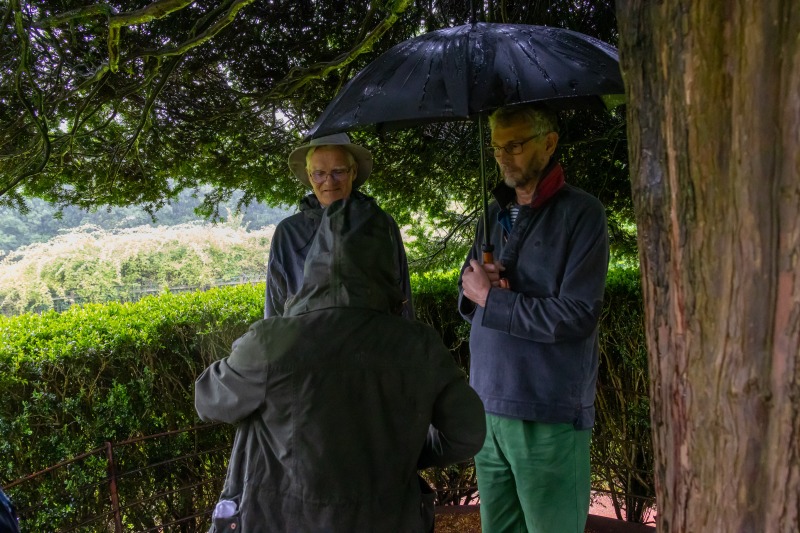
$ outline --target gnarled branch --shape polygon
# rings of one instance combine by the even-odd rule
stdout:
[[[209,27],[197,36],[195,36],[176,47],[163,47],[157,50],[143,51],[130,58],[149,56],[160,57],[181,55],[211,39],[233,21],[239,10],[255,1],[253,0],[235,0],[230,7],[224,17]]]
[[[338,56],[331,61],[318,63],[305,68],[293,67],[283,79],[276,84],[258,103],[272,99],[279,95],[290,95],[312,81],[326,77],[330,72],[348,64],[360,55],[371,50],[374,44],[385,34],[412,3],[412,0],[394,0],[389,13],[383,21],[350,50]]]

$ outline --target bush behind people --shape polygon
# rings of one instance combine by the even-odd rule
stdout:
[[[4,399],[0,411],[0,431],[5,437],[0,443],[0,485],[112,442],[198,425],[193,405],[192,384],[196,376],[212,361],[229,354],[230,344],[262,315],[264,283],[187,293],[154,295],[134,303],[90,304],[63,312],[0,317],[0,393]],[[646,354],[644,350],[638,270],[610,276],[601,328],[603,357],[598,395],[598,425],[605,444],[594,447],[595,481],[603,486],[638,490],[652,495],[652,471],[647,400],[639,395],[630,399],[631,408],[625,408],[625,392],[605,389],[605,385],[620,385],[620,389],[647,393]],[[456,283],[458,271],[412,276],[416,317],[436,327],[458,362],[469,370],[468,326],[456,312]],[[75,501],[108,498],[103,487],[93,489],[98,495],[87,493],[86,487],[96,473],[73,468],[66,489],[63,479],[50,489],[26,483],[9,492],[20,510],[36,502],[51,501],[37,513],[37,527],[53,527],[77,513]],[[475,496],[473,467],[469,463],[446,471],[425,473],[429,481],[441,490],[439,503],[471,503]],[[643,459],[633,466],[646,472],[633,479],[619,479],[629,451],[621,440],[645,439]],[[176,480],[155,478],[148,487],[138,487],[142,498],[171,489]],[[177,455],[188,453],[198,445],[190,439],[158,454]],[[210,490],[207,503],[204,496],[189,503],[200,511],[212,507],[217,495]],[[611,422],[625,416],[624,428],[638,427],[638,433],[625,433]],[[212,440],[229,439],[232,432],[207,437]],[[202,475],[224,475],[224,465],[212,467],[223,470]],[[606,406],[608,416],[599,412]]]

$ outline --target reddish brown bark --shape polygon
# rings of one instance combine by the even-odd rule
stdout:
[[[650,364],[659,532],[800,532],[800,221],[800,11],[795,0],[669,0],[617,0],[620,35],[620,56],[628,94],[628,130],[633,192],[637,213]]]

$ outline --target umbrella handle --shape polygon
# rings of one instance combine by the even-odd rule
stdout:
[[[493,264],[494,262],[492,249],[484,249],[482,254],[483,256],[483,264]],[[501,277],[499,281],[500,287],[506,289],[510,288],[509,281],[507,278],[503,278]]]

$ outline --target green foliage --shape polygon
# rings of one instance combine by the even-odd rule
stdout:
[[[70,218],[69,206],[77,206],[79,212],[112,206],[140,206],[135,218],[151,212],[165,225],[167,214],[181,195],[197,190],[202,215],[213,217],[233,202],[238,206],[271,205],[294,206],[307,190],[288,173],[286,158],[343,84],[382,52],[416,34],[466,23],[473,17],[490,22],[533,24],[569,28],[614,44],[618,38],[612,0],[558,3],[527,0],[479,3],[448,0],[419,2],[356,0],[348,2],[251,2],[227,20],[218,4],[202,0],[168,15],[127,27],[113,41],[118,47],[119,70],[109,70],[109,18],[81,0],[11,4],[2,22],[0,64],[0,130],[0,202],[33,216],[40,208],[30,200],[37,197],[64,208],[63,217]],[[419,239],[410,251],[419,269],[457,266],[472,235],[481,202],[478,158],[487,139],[479,139],[476,122],[454,122],[395,132],[353,131],[350,136],[373,151],[376,165],[364,188]],[[569,179],[599,197],[609,207],[614,253],[629,255],[636,245],[625,225],[631,220],[624,113],[582,112],[565,115],[561,151]],[[0,248],[12,249],[25,243],[26,236],[11,220],[5,227],[0,215]],[[124,1],[100,4],[120,21],[133,9]],[[200,47],[186,41],[206,30],[212,32]],[[493,162],[487,161],[490,184],[498,182]],[[155,3],[146,2],[136,8],[152,10]],[[187,44],[185,53],[169,48]],[[109,213],[106,222],[121,219]]]
[[[589,192],[598,198],[606,208],[612,257],[617,261],[638,265],[636,235],[627,160],[628,148],[625,127],[625,107],[621,106],[607,113],[566,112],[562,114],[559,147],[556,155],[564,166],[568,182]]]
[[[415,310],[416,319],[432,326],[438,331],[444,343],[450,350],[454,358],[465,371],[469,373],[469,325],[460,315],[457,310],[457,285],[460,273],[459,269],[452,269],[447,271],[429,272],[418,274],[412,274],[411,279],[413,290],[413,302]]]
[[[610,270],[607,281],[604,308],[601,318],[600,339],[601,362],[596,402],[596,423],[593,434],[592,451],[593,475],[596,482],[610,492],[617,515],[621,518],[623,508],[627,521],[644,522],[652,509],[654,497],[653,459],[649,407],[649,395],[648,360],[644,329],[640,273],[636,268]]]
[[[196,287],[245,278],[262,279],[273,228],[269,227],[258,231],[245,231],[241,226],[186,224],[166,228],[145,226],[126,230],[102,231],[95,227],[84,227],[61,235],[45,244],[35,244],[13,252],[0,261],[0,312],[7,315],[67,308],[72,303],[99,302],[136,299],[144,293],[158,292],[166,287]]]
[[[95,447],[106,440],[116,440],[190,425],[196,421],[192,406],[190,384],[208,362],[227,352],[230,343],[261,315],[263,307],[263,283],[175,295],[169,293],[132,303],[91,304],[61,313],[28,314],[13,318],[0,317],[0,379],[4,396],[1,422],[10,429],[0,447],[0,455],[13,459],[14,471],[2,470],[2,478],[9,479],[22,472],[30,472]],[[21,434],[28,435],[32,441],[45,444],[37,450],[18,440]]]
[[[0,317],[0,393],[7,400],[0,404],[0,430],[5,438],[0,444],[0,484],[101,446],[106,441],[116,441],[196,425],[191,386],[197,375],[212,361],[228,354],[232,342],[262,315],[264,285],[212,289],[203,293],[163,294],[132,303],[91,304],[62,313],[26,314],[11,318]],[[620,509],[625,508],[629,520],[644,519],[653,495],[652,454],[647,393],[648,378],[638,269],[610,270],[600,328],[601,358],[597,400],[597,417],[592,448],[594,485],[630,497],[614,497]],[[457,313],[458,269],[412,275],[413,298],[418,319],[435,327],[455,358],[465,369],[469,369],[469,326]],[[41,514],[53,523],[60,516],[79,516],[78,502],[91,510],[93,498],[102,501],[103,489],[86,492],[85,484],[101,475],[103,462],[98,458],[70,467],[69,475],[56,483],[60,491],[68,490],[74,503],[67,505],[50,489],[21,486],[14,494],[28,505],[34,500],[53,500]],[[470,462],[444,469],[426,471],[424,475],[437,491],[440,503],[467,503],[475,499],[475,469]],[[126,452],[121,464],[150,464],[188,453],[200,438],[181,437],[169,445]],[[200,495],[169,510],[148,509],[149,517],[210,508],[217,496],[213,487],[197,489]],[[186,480],[154,472],[128,497],[142,499]],[[213,480],[224,474],[224,464],[202,461],[192,469]],[[223,454],[230,449],[230,433],[211,432],[207,436]]]
[[[142,204],[155,211],[181,190],[203,182],[215,185],[207,196],[209,209],[237,189],[246,189],[246,204],[268,190],[274,205],[296,200],[298,184],[286,175],[286,147],[294,144],[349,72],[350,65],[361,67],[360,54],[377,53],[410,35],[418,26],[419,18],[394,21],[412,3],[407,0],[384,2],[361,0],[354,2],[196,2],[170,13],[161,12],[163,2],[87,4],[81,1],[67,0],[58,4],[15,2],[3,10],[0,63],[0,92],[6,105],[0,107],[0,201],[8,199],[2,193],[12,190],[11,201],[33,196],[81,206]],[[143,12],[155,12],[153,19],[141,20]]]
[[[90,304],[61,313],[27,314],[12,318],[0,317],[0,390],[5,400],[0,406],[0,429],[4,437],[0,443],[0,479],[3,484],[103,445],[105,441],[118,442],[130,438],[193,426],[199,422],[193,407],[193,381],[210,362],[229,353],[231,343],[262,315],[264,283],[176,295],[168,293],[131,303]],[[16,500],[30,507],[50,498],[27,529],[53,532],[60,515],[68,525],[80,510],[73,502],[108,501],[104,487],[84,488],[94,479],[102,479],[89,461],[70,467],[66,489],[63,480],[36,488],[33,495],[21,494]],[[157,471],[146,485],[136,489],[149,497],[174,485],[175,480],[159,478]],[[172,443],[167,453],[173,458],[193,449],[190,441],[183,446]],[[132,450],[118,461],[142,461],[131,456]],[[64,490],[70,495],[65,503]]]
[[[457,312],[457,284],[460,273],[459,268],[443,271],[434,271],[411,275],[411,279],[416,319],[428,324],[437,330],[456,361],[468,374],[469,370],[469,325]],[[477,496],[477,485],[473,460],[444,468],[431,468],[421,474],[437,493],[437,505],[465,505],[473,502]]]

